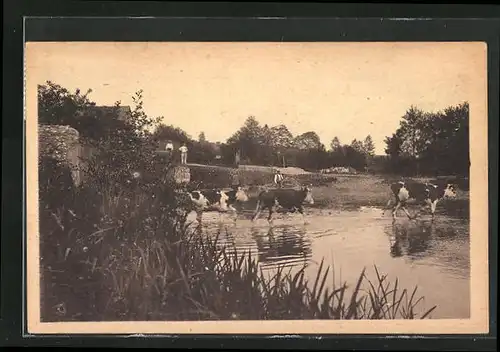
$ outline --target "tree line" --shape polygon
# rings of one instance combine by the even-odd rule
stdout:
[[[434,112],[426,112],[414,106],[410,107],[403,117],[397,130],[390,136],[385,139],[386,146],[387,162],[385,169],[389,172],[407,175],[457,175],[468,176],[470,164],[469,151],[469,105],[467,101],[456,106],[450,106],[442,111]]]
[[[366,159],[374,154],[374,144],[371,136],[367,136],[363,142],[355,139],[349,144],[342,145],[337,137],[332,141],[330,152],[321,141],[316,132],[310,131],[294,136],[284,124],[275,126],[261,125],[254,116],[249,116],[245,121],[242,127],[234,133],[223,143],[214,143],[207,141],[202,131],[196,140],[192,139],[186,132],[172,125],[159,125],[155,131],[155,138],[159,140],[171,140],[186,144],[191,151],[189,157],[190,161],[208,164],[215,163],[226,165],[248,164],[274,166],[295,166],[311,170],[316,170],[329,167],[333,165],[353,167],[357,169],[363,169],[366,165]],[[215,159],[218,154],[220,159]]]
[[[195,139],[177,126],[162,123],[163,117],[150,118],[143,112],[142,91],[135,93],[131,122],[120,121],[112,116],[100,116],[96,110],[91,116],[81,116],[86,107],[96,106],[88,97],[92,90],[83,93],[78,89],[73,93],[53,82],[39,86],[39,122],[44,123],[68,125],[77,129],[83,138],[120,158],[117,154],[127,157],[134,150],[150,153],[163,141],[169,140],[178,144],[185,143],[189,149],[188,162],[234,166],[241,164],[249,164],[275,166],[294,166],[313,171],[336,166],[350,167],[362,172],[378,163],[377,172],[411,175],[468,174],[469,162],[469,149],[468,132],[469,106],[467,102],[438,112],[425,112],[413,106],[402,117],[399,128],[385,140],[386,157],[375,156],[374,142],[370,134],[363,140],[354,139],[349,143],[341,143],[338,137],[333,138],[328,148],[321,142],[317,132],[310,131],[294,136],[285,124],[273,126],[261,125],[255,116],[249,116],[240,128],[224,142],[209,142],[202,131]],[[123,133],[128,129],[141,133]],[[129,139],[116,138],[121,133]],[[112,110],[101,114],[113,115]],[[116,102],[115,106],[119,107],[121,102]]]

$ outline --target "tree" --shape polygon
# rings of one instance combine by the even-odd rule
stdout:
[[[356,140],[358,139],[353,139],[350,145],[350,147],[360,153],[365,153],[364,146],[363,142],[361,141]]]
[[[266,165],[270,165],[275,164],[277,160],[277,156],[273,148],[273,143],[271,130],[266,123],[260,130],[260,153],[257,157],[256,161],[260,164]]]
[[[96,140],[86,138],[85,143],[92,146],[95,152],[86,161],[86,170],[102,194],[113,194],[119,192],[130,178],[132,171],[138,171],[146,175],[155,175],[155,151],[156,147],[151,130],[157,125],[161,117],[151,118],[143,110],[142,90],[138,90],[132,98],[135,106],[131,113],[131,119],[123,122],[118,128],[109,130],[105,136]],[[118,101],[115,106],[119,107]]]
[[[428,119],[428,115],[414,106],[411,106],[402,118],[403,119],[400,124],[401,133],[403,137],[403,143],[401,147],[403,153],[412,158],[417,158],[421,155],[426,143],[424,137],[425,124]]]
[[[271,127],[270,131],[271,137],[271,143],[274,148],[282,152],[289,148],[291,148],[293,145],[294,138],[292,134],[284,124],[281,124],[277,126]]]
[[[243,126],[227,140],[227,144],[231,145],[233,149],[240,150],[241,154],[242,160],[252,161],[254,162],[258,160],[260,149],[260,144],[262,141],[262,130],[258,122],[254,116],[249,116],[245,121]]]
[[[80,137],[96,141],[102,138],[112,131],[123,128],[124,123],[117,118],[119,106],[119,101],[115,105],[115,109],[92,109],[96,104],[88,98],[92,90],[88,89],[84,95],[78,87],[73,94],[67,89],[48,80],[46,84],[38,86],[38,124],[65,125],[75,128],[79,133]]]
[[[330,144],[330,147],[332,151],[338,151],[342,146],[338,137],[336,135],[332,140]]]
[[[358,149],[352,146],[346,146],[348,145],[344,146],[345,153],[344,166],[348,166],[352,167],[357,170],[364,170],[367,164],[366,156],[363,151],[361,151]]]
[[[454,107],[449,107],[439,112],[432,113],[424,112],[412,106],[403,117],[399,127],[393,135],[385,140],[386,146],[385,150],[389,160],[389,168],[394,172],[409,174],[426,174],[430,175],[443,174],[454,174],[468,175],[469,169],[469,141],[468,137],[469,131],[468,123],[469,117],[469,106],[467,102]]]
[[[95,106],[94,102],[90,101],[88,97],[92,91],[89,88],[85,94],[81,94],[80,89],[76,89],[74,93],[72,93],[67,89],[57,84],[50,81],[47,81],[45,85],[38,85],[38,123],[43,124],[68,125],[78,130],[78,125],[76,117],[77,113],[90,106]]]
[[[190,136],[183,130],[179,128],[172,125],[159,124],[154,132],[154,138],[157,140],[168,140],[179,143],[187,143],[191,141]]]
[[[303,133],[295,138],[294,143],[295,147],[300,150],[316,149],[320,149],[322,148],[322,144],[319,137],[316,132],[311,131]]]
[[[202,130],[202,133],[201,131],[198,137],[198,141],[201,143],[206,142],[206,139],[205,134]]]
[[[365,139],[363,143],[363,147],[364,151],[367,156],[374,156],[375,154],[375,148],[373,140],[370,134]]]

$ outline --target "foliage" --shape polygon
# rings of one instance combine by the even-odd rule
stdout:
[[[322,144],[319,137],[315,132],[311,131],[303,133],[295,138],[294,143],[295,147],[300,150],[314,149],[318,150],[323,148]]]
[[[366,155],[370,157],[373,157],[375,154],[375,146],[372,138],[371,135],[368,135],[365,139],[363,143],[363,150]]]
[[[48,80],[45,85],[38,85],[38,119],[40,124],[68,125],[80,131],[79,128],[79,122],[76,118],[77,114],[82,111],[85,107],[93,106],[96,104],[88,99],[88,95],[93,91],[90,89],[84,94],[77,88],[73,94],[67,89]]]
[[[432,175],[449,174],[468,175],[469,171],[469,106],[467,102],[454,107],[449,107],[442,111],[431,113],[425,112],[413,106],[409,109],[403,117],[399,127],[393,135],[386,138],[386,152],[389,158],[389,170],[395,173],[400,173],[408,175],[419,174],[427,174]]]

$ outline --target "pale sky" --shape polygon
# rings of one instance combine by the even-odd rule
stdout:
[[[210,141],[224,141],[241,126],[249,115],[254,115],[260,123],[272,126],[284,123],[294,135],[314,130],[328,149],[333,136],[338,136],[342,143],[350,143],[352,139],[364,139],[369,133],[373,137],[377,154],[384,154],[384,138],[396,131],[401,117],[412,104],[426,111],[434,111],[471,100],[473,82],[483,75],[486,47],[479,43],[235,43],[165,42],[121,43],[60,42],[56,43],[27,43],[26,48],[26,73],[40,85],[49,80],[73,91],[78,88],[85,92],[90,87],[93,91],[89,97],[99,105],[113,105],[116,100],[132,107],[132,97],[137,90],[143,89],[144,107],[147,115],[164,117],[164,123],[180,127],[194,138],[202,131]]]

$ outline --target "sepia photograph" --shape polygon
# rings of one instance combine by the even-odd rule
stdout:
[[[487,45],[480,42],[26,42],[25,47],[25,89],[27,188],[27,300],[29,333],[211,333],[471,333],[488,331],[488,254]]]

